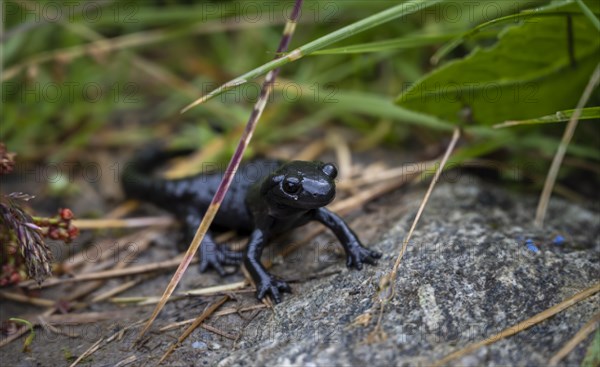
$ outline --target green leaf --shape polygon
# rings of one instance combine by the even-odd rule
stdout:
[[[586,354],[581,364],[582,367],[588,367],[597,366],[600,362],[600,330],[597,330],[589,346],[588,346]]]
[[[453,50],[461,44],[468,38],[472,38],[476,36],[485,29],[497,26],[511,23],[515,23],[519,21],[528,21],[530,18],[546,16],[575,15],[581,15],[581,11],[567,7],[565,6],[571,3],[571,0],[563,0],[558,2],[554,2],[548,5],[530,10],[525,10],[519,13],[500,17],[491,20],[478,25],[457,37],[452,41],[440,48],[431,58],[432,64],[438,64],[439,60],[446,56]]]
[[[575,110],[572,109],[570,110],[559,111],[553,114],[531,119],[515,121],[507,121],[503,123],[492,126],[495,128],[503,128],[513,126],[535,124],[542,124],[564,122],[569,121],[573,114]],[[581,115],[579,116],[579,120],[587,120],[600,119],[600,107],[589,107],[581,110]]]
[[[27,320],[22,319],[18,318],[10,318],[9,321],[11,321],[21,323],[28,327],[30,331],[30,333],[26,338],[23,345],[23,352],[24,352],[28,351],[30,346],[33,341],[35,334],[34,329],[32,323]]]
[[[478,48],[466,58],[446,64],[407,88],[396,100],[400,106],[456,123],[473,120],[477,124],[488,125],[509,120],[518,120],[535,118],[571,108],[575,106],[594,68],[600,61],[600,37],[592,24],[583,15],[569,17],[557,15],[530,18],[518,25],[506,28],[500,35],[497,44],[487,49]],[[470,116],[461,121],[461,114]],[[572,34],[572,43],[567,42]]]

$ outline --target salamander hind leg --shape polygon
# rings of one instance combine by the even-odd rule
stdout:
[[[199,256],[200,260],[199,267],[199,272],[204,272],[210,268],[214,268],[222,277],[232,273],[225,270],[223,266],[237,266],[242,262],[243,256],[242,252],[233,251],[229,249],[224,245],[220,245],[216,243],[211,233],[212,232],[207,232],[203,240],[199,250]],[[189,215],[186,219],[185,238],[183,246],[186,248],[191,242],[195,234],[197,228],[201,220],[196,215]]]

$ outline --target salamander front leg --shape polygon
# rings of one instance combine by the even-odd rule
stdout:
[[[331,229],[341,243],[346,253],[347,262],[346,263],[347,267],[351,268],[362,269],[364,263],[372,265],[376,265],[377,260],[382,256],[379,252],[365,248],[356,235],[350,228],[342,218],[325,208],[318,208],[313,219],[320,222],[330,229]]]
[[[280,292],[291,292],[291,289],[287,283],[271,274],[267,271],[260,261],[263,248],[267,241],[266,235],[260,229],[255,229],[252,233],[249,240],[244,261],[246,267],[253,279],[256,286],[256,297],[260,300],[264,298],[268,293],[275,303],[281,303],[281,298]]]

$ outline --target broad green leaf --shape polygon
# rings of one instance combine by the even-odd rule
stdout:
[[[439,49],[431,58],[432,63],[437,64],[443,58],[467,39],[476,37],[479,33],[489,28],[516,22],[521,21],[528,21],[530,18],[548,16],[560,16],[575,15],[580,16],[582,10],[567,6],[572,3],[572,0],[562,0],[557,2],[553,2],[548,5],[531,9],[527,9],[518,13],[504,16],[493,19],[480,24],[463,33]]]
[[[478,48],[464,59],[451,62],[429,74],[409,87],[395,101],[404,108],[435,116],[447,121],[458,123],[473,121],[478,124],[489,125],[505,121],[535,118],[571,108],[575,106],[594,68],[600,61],[600,38],[593,24],[583,15],[569,17],[558,15],[530,18],[517,25],[506,28],[500,35],[497,44],[487,49]],[[579,9],[574,3],[565,10]],[[570,48],[569,33],[573,40]],[[571,23],[571,33],[567,30]]]
[[[523,120],[515,121],[507,121],[503,123],[492,126],[495,128],[503,128],[513,126],[535,124],[540,124],[553,123],[564,122],[569,121],[573,114],[575,110],[571,109],[571,110],[560,111],[553,114],[545,116],[532,119]],[[581,115],[579,116],[579,120],[585,120],[600,119],[600,107],[591,107],[589,108],[585,108],[581,110]]]

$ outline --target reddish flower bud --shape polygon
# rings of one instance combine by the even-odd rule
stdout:
[[[59,211],[60,217],[64,220],[68,221],[74,218],[73,212],[68,208],[61,208]]]

